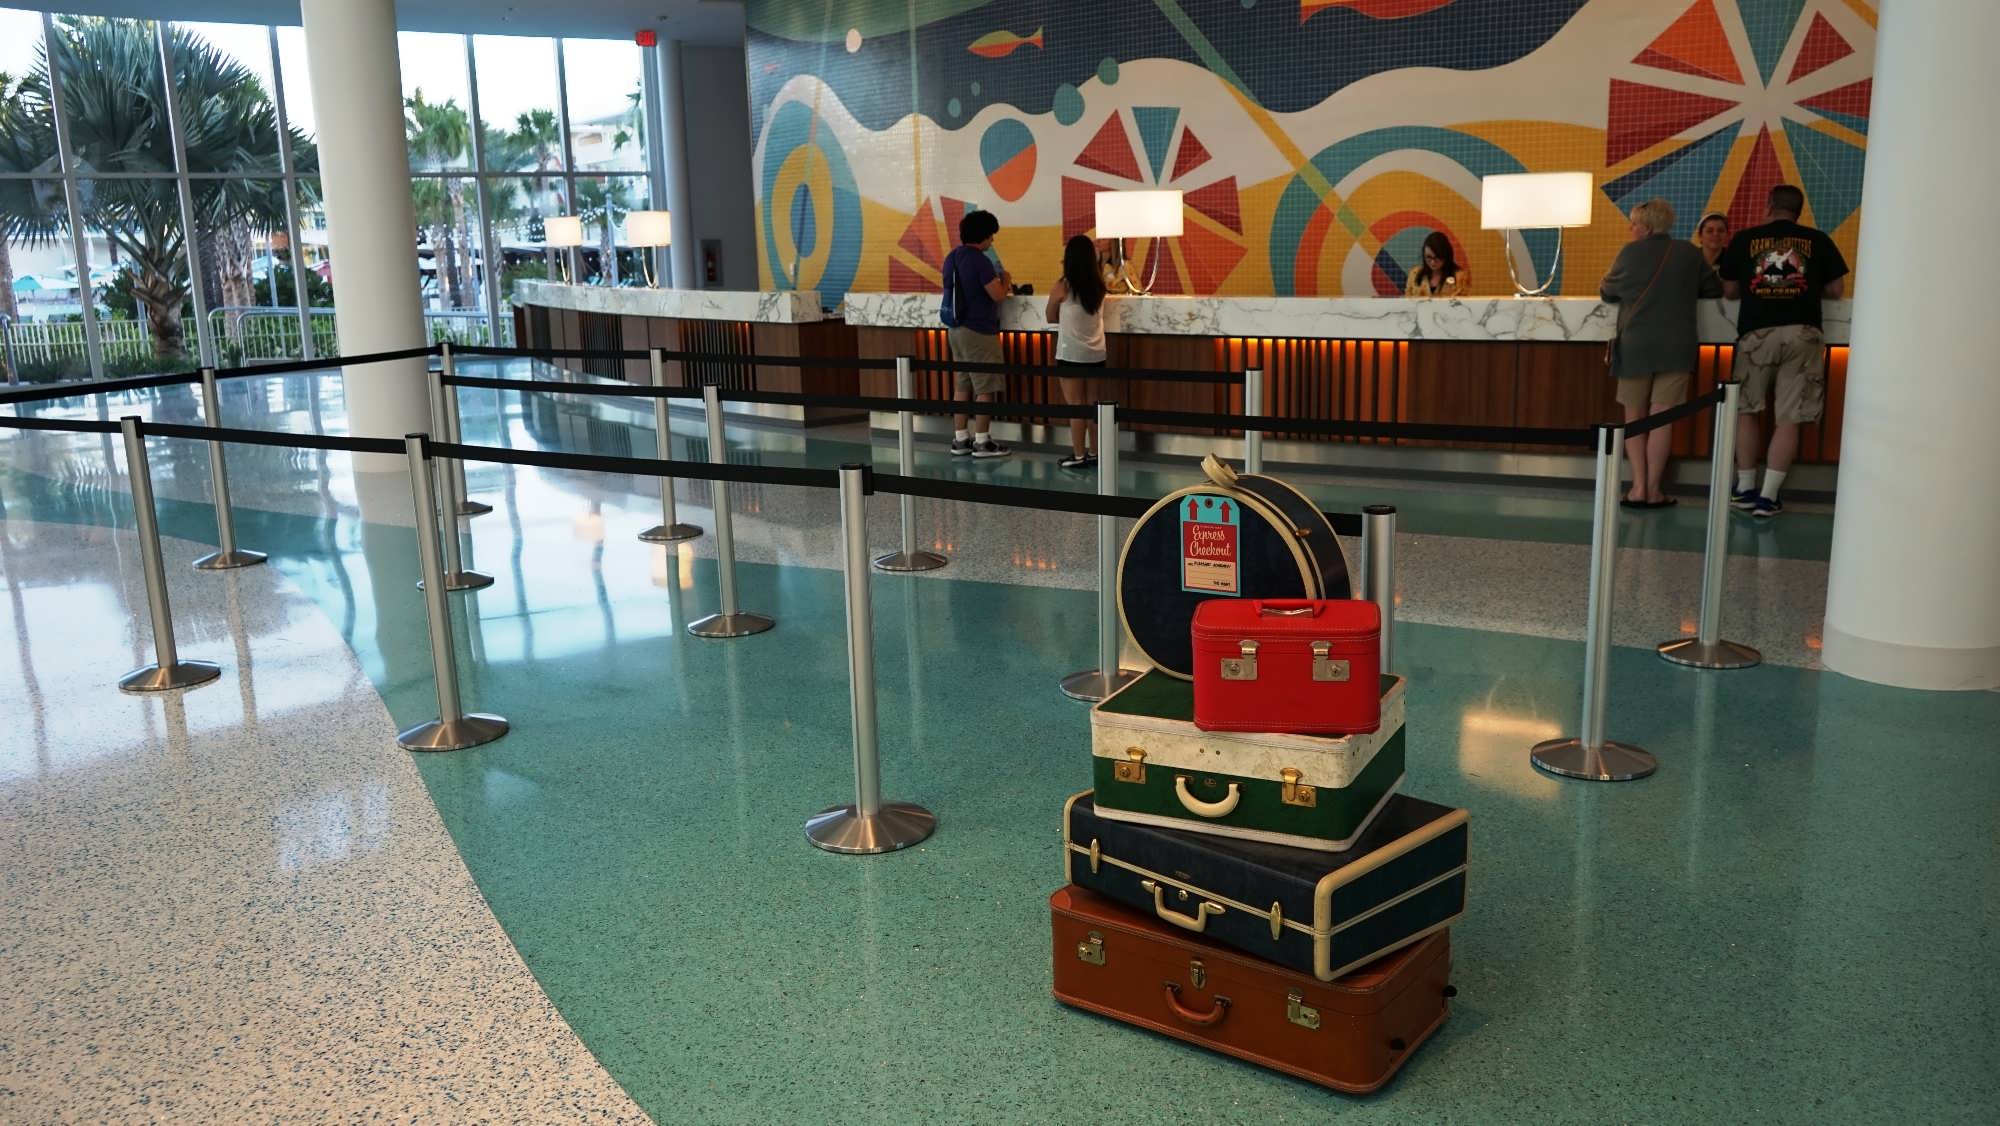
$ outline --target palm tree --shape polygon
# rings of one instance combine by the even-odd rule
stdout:
[[[14,274],[10,247],[11,225],[7,220],[8,206],[0,197],[0,315],[10,319],[18,318],[18,306],[13,292]],[[0,139],[12,133],[11,117],[14,113],[18,97],[18,80],[6,72],[0,70]],[[0,368],[5,366],[5,356],[0,354]]]
[[[576,184],[576,212],[588,224],[597,223],[600,233],[600,272],[613,286],[619,283],[618,265],[615,246],[616,226],[631,209],[632,190],[629,176],[580,178]]]
[[[427,102],[420,87],[405,101],[407,134],[413,170],[429,171],[446,170],[459,167],[471,144],[470,116],[450,98],[440,103]],[[423,186],[443,201],[442,221],[434,225],[442,237],[433,239],[433,245],[440,255],[437,268],[441,296],[447,308],[465,307],[470,288],[459,250],[470,250],[469,224],[461,182],[445,178]]]
[[[554,111],[545,109],[535,109],[518,114],[512,138],[534,162],[534,175],[531,180],[535,192],[539,195],[550,190],[549,174],[561,167],[561,137],[559,121]],[[568,201],[560,198],[560,181],[556,181],[558,194],[558,204],[566,207]]]
[[[173,67],[171,82],[163,82],[151,22],[65,15],[56,21],[61,48],[56,54],[68,113],[69,141],[81,180],[81,218],[88,227],[102,231],[129,273],[134,297],[145,310],[156,354],[165,357],[184,353],[183,310],[192,291],[184,240],[220,234],[241,223],[268,230],[284,219],[283,182],[275,177],[281,170],[275,105],[255,73],[190,33],[173,27],[168,40]],[[56,173],[48,58],[42,56],[8,101],[14,109],[0,120],[0,170]],[[0,192],[0,226],[31,241],[51,240],[68,233],[69,217],[58,196],[41,190]],[[178,100],[188,168],[193,173],[232,172],[242,175],[191,181],[197,231],[184,231],[172,176],[175,165],[163,91],[172,89]],[[290,142],[305,166],[310,166],[313,146],[296,128]],[[142,173],[159,179],[103,179],[99,173]]]

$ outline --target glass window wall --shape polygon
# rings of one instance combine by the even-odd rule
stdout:
[[[223,364],[334,354],[333,274],[317,177],[316,133],[304,33],[296,27],[111,19],[0,7],[0,341],[6,378],[47,379],[186,368],[204,354]],[[398,36],[412,197],[418,221],[411,245],[432,339],[511,341],[510,287],[519,279],[553,274],[542,226],[553,215],[581,214],[589,232],[586,277],[602,284],[639,284],[640,253],[621,244],[625,215],[652,201],[641,75],[650,55],[625,42],[404,33]],[[165,101],[174,91],[178,137]]]

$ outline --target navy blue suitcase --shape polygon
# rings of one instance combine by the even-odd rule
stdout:
[[[1327,982],[1453,924],[1465,912],[1468,812],[1395,794],[1348,852],[1330,853],[1233,839],[1099,818],[1089,791],[1072,797],[1065,808],[1064,853],[1067,880],[1185,929]]]

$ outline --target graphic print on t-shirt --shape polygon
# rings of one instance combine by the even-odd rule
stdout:
[[[1754,239],[1750,245],[1750,257],[1753,267],[1749,281],[1749,288],[1752,295],[1761,299],[1786,300],[1804,296],[1808,288],[1808,265],[1813,249],[1812,240],[1787,236]]]

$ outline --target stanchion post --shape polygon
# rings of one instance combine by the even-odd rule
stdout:
[[[936,816],[921,806],[900,802],[884,803],[881,798],[877,710],[865,497],[870,490],[868,466],[850,464],[840,467],[840,496],[851,702],[851,713],[856,795],[854,803],[825,810],[806,821],[805,832],[810,842],[823,850],[848,854],[874,854],[901,849],[925,840],[936,830]]]
[[[448,340],[440,343],[441,368],[439,389],[443,415],[443,432],[446,441],[455,444],[463,444],[457,388],[441,382],[456,375],[454,345]],[[492,506],[469,499],[465,469],[462,461],[451,459],[446,462],[450,503],[458,516],[474,517],[492,512]]]
[[[1620,476],[1619,460],[1624,440],[1624,427],[1598,427],[1592,545],[1585,644],[1585,660],[1580,737],[1545,741],[1533,747],[1530,760],[1540,769],[1557,775],[1594,781],[1623,781],[1647,777],[1657,769],[1657,760],[1645,750],[1605,739],[1605,719],[1612,640],[1612,616]]]
[[[412,751],[451,751],[491,742],[508,733],[509,723],[497,715],[463,712],[459,693],[450,609],[440,550],[439,499],[425,448],[426,436],[412,433],[404,438],[415,507],[420,568],[439,711],[439,717],[398,733],[397,745]]]
[[[1723,382],[1724,399],[1717,409],[1714,431],[1701,601],[1697,635],[1663,642],[1656,648],[1662,658],[1672,663],[1702,669],[1735,669],[1752,667],[1761,663],[1761,652],[1750,646],[1720,638],[1720,626],[1728,550],[1728,515],[1738,417],[1739,381]]]
[[[643,542],[659,544],[675,542],[698,537],[704,533],[701,527],[678,521],[675,491],[675,478],[663,474],[659,479],[662,518],[660,524],[640,532],[637,538]],[[672,449],[669,405],[668,400],[664,396],[653,399],[656,431],[656,456],[661,460],[672,460]],[[652,387],[662,392],[666,389],[663,351],[652,347],[649,351],[649,369]]]
[[[212,495],[216,521],[218,550],[194,560],[193,566],[199,570],[223,570],[236,569],[264,563],[268,557],[262,552],[239,549],[236,541],[226,463],[225,447],[221,441],[212,439],[207,443]],[[222,425],[216,374],[213,367],[203,367],[200,372],[204,421],[209,428],[219,430]]]
[[[741,611],[738,606],[729,483],[717,479],[712,486],[720,608],[718,612],[689,624],[687,628],[691,635],[707,638],[734,638],[764,632],[774,627],[775,621],[766,615]],[[711,464],[728,464],[726,434],[718,388],[709,384],[703,390]]]
[[[912,572],[934,570],[945,566],[949,560],[940,553],[918,549],[915,536],[914,497],[906,494],[899,497],[900,527],[900,550],[877,557],[873,564],[876,568],[890,572]],[[915,476],[914,415],[907,409],[898,411],[898,474],[907,477]],[[896,359],[896,394],[899,399],[914,399],[914,379],[911,356],[899,355]]]
[[[1375,603],[1380,610],[1381,626],[1379,653],[1379,669],[1385,675],[1392,670],[1393,644],[1396,608],[1396,537],[1397,509],[1389,505],[1368,505],[1363,508],[1363,527],[1361,597]]]
[[[1138,671],[1122,668],[1119,661],[1121,630],[1117,597],[1118,529],[1116,516],[1102,515],[1097,517],[1099,590],[1098,595],[1098,665],[1062,678],[1058,687],[1067,698],[1088,702],[1100,702],[1142,675]],[[1119,484],[1118,460],[1119,442],[1115,403],[1101,402],[1096,405],[1099,440],[1098,494],[1102,497],[1117,497]]]
[[[1249,368],[1244,371],[1243,393],[1244,413],[1247,417],[1264,415],[1264,372],[1258,368]],[[1260,475],[1263,471],[1263,431],[1246,428],[1244,434],[1245,472]]]
[[[174,632],[148,459],[138,416],[124,416],[120,421],[126,457],[137,534],[141,551],[141,564],[151,621],[156,662],[125,674],[118,683],[121,690],[132,693],[150,693],[189,688],[215,680],[220,675],[220,666],[212,661],[180,661]]]

